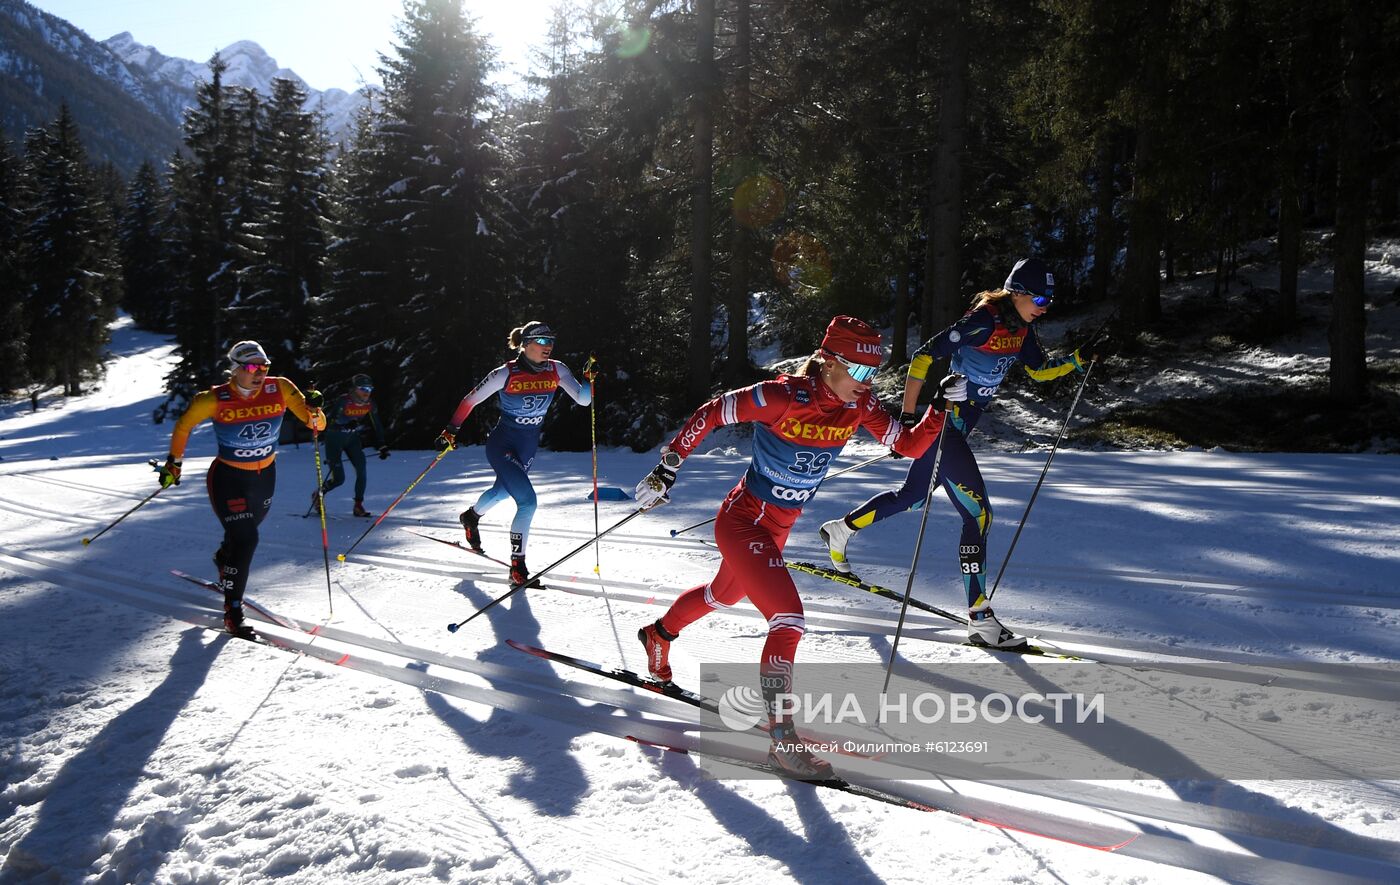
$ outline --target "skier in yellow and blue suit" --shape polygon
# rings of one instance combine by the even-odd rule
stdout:
[[[169,454],[158,478],[163,488],[180,482],[183,456],[191,431],[204,420],[213,420],[218,453],[205,478],[212,507],[224,528],[223,540],[214,557],[225,599],[225,626],[229,633],[248,639],[255,633],[244,621],[243,600],[249,570],[259,539],[258,527],[269,512],[275,486],[278,439],[284,415],[289,411],[315,431],[325,430],[326,420],[320,408],[309,407],[301,391],[286,377],[269,377],[270,362],[263,348],[255,341],[240,341],[227,352],[231,367],[229,381],[197,394],[186,412],[177,420],[170,443]]]
[[[942,444],[938,480],[962,518],[959,558],[969,611],[969,642],[977,645],[1014,649],[1025,645],[1025,639],[1012,633],[997,619],[986,596],[986,541],[992,522],[992,509],[981,473],[967,439],[1010,370],[1019,362],[1031,378],[1041,383],[1084,369],[1095,355],[1078,351],[1067,357],[1048,357],[1041,345],[1034,324],[1048,309],[1054,298],[1054,278],[1048,267],[1037,258],[1019,260],[1000,289],[980,292],[965,316],[923,344],[913,355],[906,380],[901,421],[908,427],[918,420],[914,409],[933,359],[951,357],[950,371],[968,377],[968,401],[954,404]],[[852,573],[845,549],[854,533],[893,515],[919,507],[928,494],[938,447],[932,446],[911,464],[903,486],[880,494],[840,518],[824,523],[819,530],[837,572]]]

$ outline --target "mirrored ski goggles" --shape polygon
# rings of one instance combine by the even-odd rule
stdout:
[[[372,385],[361,385],[356,388],[359,391],[367,393],[371,393],[374,389]]]
[[[833,352],[823,349],[823,352],[841,364],[846,370],[852,379],[858,383],[864,383],[874,378],[880,367],[876,365],[869,365],[852,362]]]
[[[1034,304],[1039,307],[1047,307],[1051,305],[1053,301],[1053,287],[1047,287],[1046,295],[1036,295],[1031,293],[1021,286],[1013,283],[1008,287],[1008,291],[1029,296]]]
[[[555,342],[555,338],[549,337],[538,336],[526,339],[526,343],[531,343],[543,346],[553,346]]]
[[[237,367],[251,374],[256,374],[262,372],[266,372],[270,370],[270,363],[241,363]]]

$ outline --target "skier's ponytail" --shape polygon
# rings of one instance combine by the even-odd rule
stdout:
[[[800,367],[795,374],[800,377],[819,377],[821,369],[825,361],[825,359],[820,350],[816,350]]]
[[[517,350],[522,346],[524,326],[513,328],[508,337],[508,349]]]

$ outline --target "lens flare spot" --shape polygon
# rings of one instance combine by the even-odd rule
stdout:
[[[773,222],[785,208],[785,192],[780,182],[764,173],[746,177],[735,187],[732,202],[732,211],[736,220],[742,225],[751,229],[759,229]]]
[[[772,253],[772,267],[778,281],[796,291],[811,293],[824,290],[829,286],[832,276],[832,266],[829,252],[822,242],[812,235],[802,232],[793,231],[785,234],[776,241]]]
[[[645,25],[626,29],[621,32],[618,46],[616,50],[617,56],[623,58],[634,58],[639,56],[648,48],[651,38],[651,29]]]

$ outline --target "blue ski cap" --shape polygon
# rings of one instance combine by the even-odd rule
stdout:
[[[1002,287],[1009,292],[1017,292],[1050,299],[1054,298],[1054,277],[1048,266],[1038,258],[1027,258],[1017,261]]]

